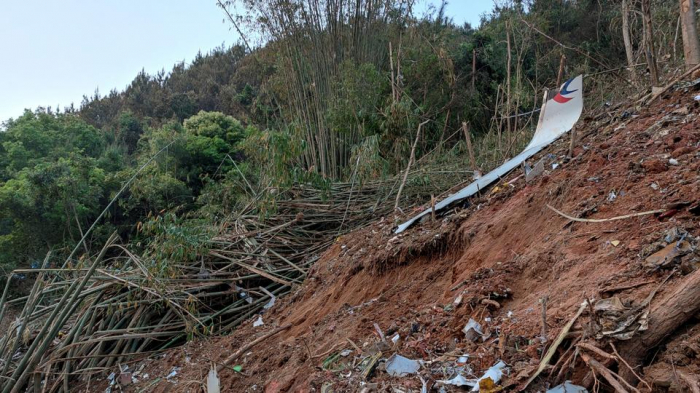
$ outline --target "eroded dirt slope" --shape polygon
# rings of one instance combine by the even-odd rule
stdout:
[[[423,379],[429,389],[440,389],[434,381],[451,378],[457,371],[477,377],[500,358],[508,364],[508,375],[499,383],[507,391],[513,390],[532,374],[546,349],[585,298],[618,297],[626,305],[639,303],[667,277],[672,275],[655,296],[663,296],[696,268],[692,255],[662,268],[646,267],[645,259],[665,245],[664,238],[671,230],[700,238],[696,205],[700,197],[700,126],[694,92],[679,91],[649,108],[605,110],[583,121],[573,159],[567,161],[568,136],[532,160],[545,159],[547,171],[528,184],[518,170],[453,214],[419,224],[399,236],[393,235],[394,218],[385,218],[358,232],[339,238],[314,267],[304,285],[263,314],[264,326],[253,327],[257,315],[230,336],[196,341],[162,355],[131,365],[134,370],[145,364],[138,383],[124,387],[130,391],[201,391],[211,364],[219,364],[240,347],[276,327],[291,323],[291,327],[252,348],[220,372],[222,392],[254,392],[359,391],[364,388],[382,391],[420,391]],[[670,367],[692,375],[700,373],[700,330],[693,322],[669,340],[641,374],[658,391],[685,389],[679,378],[669,374]],[[589,368],[576,358],[565,366],[545,371],[528,389],[536,392],[566,379],[585,384]],[[394,353],[425,361],[419,376],[390,377],[384,369],[384,361]],[[597,219],[660,209],[665,213],[598,223],[573,222],[552,211],[548,205],[573,216]],[[470,318],[480,323],[487,338],[470,342],[461,330]],[[585,335],[591,318],[587,311],[574,325],[572,336]],[[361,371],[372,355],[381,352],[377,366],[365,380]],[[542,340],[542,299],[546,297],[546,345]],[[382,344],[375,323],[387,338]],[[458,361],[462,354],[469,355],[466,363]],[[565,357],[566,342],[557,356]],[[604,391],[609,388],[603,380],[599,386]],[[446,385],[446,392],[460,389]],[[230,369],[241,365],[240,373]],[[175,369],[178,375],[166,378]]]

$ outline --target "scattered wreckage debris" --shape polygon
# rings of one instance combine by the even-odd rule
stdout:
[[[700,140],[695,120],[697,107],[691,107],[684,120],[670,120],[648,135],[646,129],[676,107],[666,98],[649,110],[621,116],[623,109],[579,131],[580,145],[568,164],[525,185],[519,173],[508,174],[498,192],[483,192],[460,211],[396,235],[393,222],[386,219],[338,239],[308,273],[304,285],[295,288],[264,315],[265,325],[253,328],[254,313],[230,336],[208,340],[196,340],[147,364],[149,374],[163,377],[153,390],[187,392],[186,380],[203,381],[214,365],[275,326],[294,325],[242,354],[234,363],[242,373],[224,367],[218,375],[223,392],[230,387],[237,391],[408,392],[455,392],[479,388],[480,392],[515,391],[534,376],[525,391],[553,392],[614,391],[613,384],[623,391],[695,391],[700,364],[700,325],[694,320],[698,283],[694,249],[664,260],[663,266],[648,265],[645,259],[682,239],[696,248],[697,216],[691,211],[699,194],[697,152]],[[664,212],[620,220],[553,226],[547,203],[582,218],[615,217],[622,212],[640,212],[665,206]],[[661,172],[644,170],[641,156],[657,158],[664,164]],[[501,361],[505,366],[498,381],[483,376]],[[404,360],[416,371],[396,376]],[[471,319],[480,327],[468,330],[474,342],[462,331]],[[550,148],[561,158],[564,143],[556,143]],[[175,367],[182,367],[169,383],[164,377]],[[669,151],[673,156],[681,165],[669,165]],[[222,352],[217,360],[210,357],[215,351]],[[673,205],[688,199],[691,204]],[[191,359],[183,362],[183,351]],[[539,300],[547,297],[546,308]]]
[[[554,387],[547,390],[546,393],[588,393],[588,390],[586,388],[574,384],[569,381],[565,381],[565,383]]]
[[[47,393],[66,388],[72,375],[88,380],[128,358],[144,356],[183,344],[192,338],[227,333],[252,317],[256,318],[252,325],[260,330],[267,322],[258,314],[271,311],[278,297],[291,292],[301,285],[320,254],[333,244],[340,235],[373,222],[377,216],[387,215],[393,210],[384,202],[395,193],[389,186],[395,179],[366,182],[360,191],[350,183],[334,183],[329,190],[299,185],[275,202],[276,213],[264,219],[252,203],[219,228],[211,241],[215,248],[196,260],[186,257],[166,270],[154,260],[146,260],[117,243],[117,238],[111,238],[102,252],[109,253],[109,261],[104,263],[104,256],[85,255],[79,260],[66,261],[65,268],[20,269],[16,272],[38,275],[30,295],[6,300],[10,281],[6,280],[5,295],[0,302],[0,318],[9,307],[25,305],[12,327],[0,342],[0,358],[5,360],[0,369],[0,387],[44,384]],[[404,190],[405,199],[414,200],[429,191],[422,182],[410,182]],[[442,169],[431,179],[433,186],[444,189],[452,185],[455,175]],[[410,173],[409,177],[424,176],[427,168],[422,168],[423,174]],[[45,373],[42,379],[33,377],[35,372]],[[329,203],[329,199],[337,199],[343,203]]]
[[[400,377],[408,375],[417,373],[420,368],[420,362],[412,359],[407,358],[397,354],[393,354],[386,362],[386,370],[389,375],[396,377]]]

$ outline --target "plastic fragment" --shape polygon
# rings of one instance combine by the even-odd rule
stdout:
[[[257,327],[265,325],[264,324],[262,317],[263,316],[258,316],[258,319],[254,321],[253,326],[253,327]]]

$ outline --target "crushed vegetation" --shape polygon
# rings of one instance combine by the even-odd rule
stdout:
[[[427,220],[397,237],[394,223],[385,216],[366,227],[338,238],[310,270],[304,284],[263,312],[248,319],[228,337],[194,340],[181,347],[128,365],[129,370],[141,370],[124,388],[130,391],[200,391],[212,364],[218,368],[221,386],[232,391],[432,391],[460,391],[460,386],[481,386],[481,391],[514,391],[527,385],[526,391],[544,391],[583,386],[589,390],[614,391],[616,385],[628,391],[685,391],[696,383],[700,367],[698,356],[697,302],[682,304],[682,296],[699,279],[698,202],[700,173],[698,103],[693,98],[697,83],[640,110],[622,106],[604,109],[580,122],[580,142],[569,159],[567,137],[532,159],[533,164],[543,157],[552,160],[543,174],[527,183],[518,169],[466,205],[432,221]],[[673,315],[681,315],[660,341],[653,338]],[[264,335],[264,339],[227,362],[229,354]],[[548,205],[581,221],[573,221],[551,210]],[[476,381],[488,372],[492,380]]]
[[[192,64],[151,76],[142,72],[125,91],[87,97],[79,109],[39,109],[3,123],[0,138],[0,268],[8,270],[0,303],[0,392],[58,392],[432,392],[700,392],[700,230],[700,78],[700,44],[696,61],[676,47],[681,23],[678,2],[505,1],[482,18],[481,27],[457,26],[445,15],[446,3],[426,16],[417,16],[413,0],[241,0],[216,2],[237,32],[247,29],[265,41],[258,49],[244,44],[198,56]],[[584,75],[586,111],[571,136],[563,137],[470,198],[438,212],[435,204],[520,152],[536,129],[541,93],[577,74]],[[397,235],[397,225],[426,211],[415,225]],[[562,90],[545,91],[543,101],[561,99]]]

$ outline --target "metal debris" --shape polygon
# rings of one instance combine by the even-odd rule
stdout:
[[[400,355],[394,354],[387,360],[386,365],[386,370],[389,375],[397,377],[403,377],[403,376],[417,373],[420,368],[420,364],[418,361],[407,358]]]
[[[257,327],[265,325],[264,324],[262,317],[263,316],[258,316],[258,318],[254,321],[253,326],[253,327]]]
[[[566,381],[565,383],[554,387],[546,391],[546,393],[588,393],[587,389],[581,386],[575,385],[569,381]]]
[[[476,380],[476,385],[472,389],[472,391],[480,391],[480,383],[489,379],[495,384],[499,382],[503,375],[503,371],[507,365],[502,361],[498,361],[495,365],[488,369],[480,378]]]
[[[207,393],[220,393],[220,382],[219,378],[217,374],[216,367],[212,367],[209,372],[207,378]]]
[[[465,326],[462,331],[463,331],[467,340],[474,342],[480,337],[482,338],[482,341],[485,341],[489,337],[482,332],[482,327],[479,323],[474,320],[470,318],[468,322]]]
[[[524,151],[454,194],[405,222],[397,227],[395,233],[401,233],[423,217],[429,215],[434,211],[440,211],[479,192],[506,174],[519,166],[526,160],[533,156],[570,130],[576,123],[580,117],[583,109],[583,76],[580,75],[567,81],[563,86],[564,91],[571,97],[565,97],[567,103],[563,104],[553,99],[547,101],[540,115],[538,126],[532,139]]]
[[[461,375],[459,374],[454,377],[448,380],[438,380],[437,383],[445,385],[460,386],[467,386],[472,387],[476,385],[476,380],[472,379],[467,379]]]
[[[594,312],[621,312],[625,310],[624,306],[618,296],[616,296],[611,298],[603,299],[597,301],[594,306]]]

